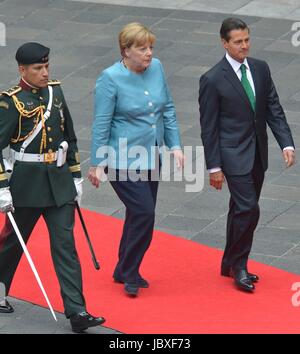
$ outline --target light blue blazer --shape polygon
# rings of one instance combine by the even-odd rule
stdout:
[[[141,74],[137,74],[127,69],[121,61],[104,70],[96,82],[95,95],[94,120],[92,130],[91,166],[106,166],[117,169],[155,169],[154,151],[156,144],[159,148],[164,144],[171,150],[181,148],[180,136],[176,118],[175,108],[170,94],[161,62],[154,57],[149,67]]]

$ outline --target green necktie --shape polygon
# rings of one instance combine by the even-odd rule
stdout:
[[[246,67],[243,63],[240,67],[242,75],[241,80],[241,82],[248,97],[253,110],[254,112],[255,110],[256,101],[255,96],[253,90],[247,77],[246,71]]]

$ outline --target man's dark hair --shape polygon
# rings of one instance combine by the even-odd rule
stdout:
[[[240,30],[248,29],[249,33],[250,32],[249,28],[245,22],[240,19],[236,18],[226,18],[222,23],[222,25],[220,29],[220,37],[228,42],[230,38],[230,32],[233,30],[237,30],[242,29]]]

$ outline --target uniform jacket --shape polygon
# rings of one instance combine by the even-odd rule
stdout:
[[[21,207],[36,207],[59,206],[73,200],[76,196],[76,189],[72,178],[81,176],[77,144],[71,116],[65,101],[59,82],[53,81],[48,83],[53,86],[53,103],[50,118],[45,122],[46,132],[46,148],[43,148],[42,153],[52,152],[57,151],[59,144],[66,139],[69,145],[67,157],[67,163],[61,167],[56,167],[56,162],[48,163],[16,161],[10,181],[9,182],[4,170],[3,157],[2,150],[9,145],[16,151],[20,151],[23,141],[13,143],[11,139],[17,137],[19,130],[19,124],[21,124],[20,136],[23,137],[32,131],[37,121],[36,116],[30,118],[26,117],[21,117],[17,109],[13,100],[13,96],[16,96],[18,100],[24,104],[24,108],[29,111],[40,105],[44,105],[46,110],[48,102],[48,88],[34,89],[24,86],[25,88],[18,86],[10,90],[3,92],[0,97],[0,188],[9,186],[13,199],[14,206]],[[27,147],[25,153],[30,153],[39,154],[42,136],[42,130]]]

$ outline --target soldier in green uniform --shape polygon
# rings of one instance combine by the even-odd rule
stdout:
[[[92,326],[100,325],[106,320],[102,317],[95,317],[86,312],[86,307],[82,289],[82,279],[81,268],[75,246],[73,233],[75,209],[75,200],[80,198],[82,193],[82,182],[77,142],[72,121],[59,81],[49,80],[49,48],[38,43],[30,42],[23,45],[17,50],[16,57],[19,67],[21,78],[19,85],[1,93],[0,98],[0,211],[4,213],[11,211],[26,243],[31,233],[40,216],[44,218],[50,235],[51,251],[56,273],[60,284],[66,317],[70,319],[73,331],[80,332]],[[0,282],[5,284],[7,296],[14,276],[23,251],[7,216],[5,224],[0,234]],[[2,150],[10,145],[10,155],[14,162],[13,173],[8,181]],[[5,298],[0,305],[0,313],[6,313],[13,312],[13,308]]]

